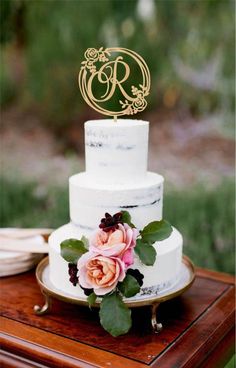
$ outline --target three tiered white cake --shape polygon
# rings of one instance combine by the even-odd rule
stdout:
[[[158,221],[162,219],[163,198],[163,186],[164,178],[160,175],[147,171],[148,137],[149,125],[147,121],[127,119],[120,119],[116,122],[110,119],[89,121],[85,123],[85,137],[86,171],[70,177],[69,181],[70,203],[70,218],[71,222],[61,227],[52,233],[49,239],[50,280],[55,288],[71,295],[87,299],[79,285],[73,286],[68,278],[68,264],[60,255],[60,245],[63,240],[70,238],[75,238],[79,239],[83,236],[89,237],[98,226],[105,212],[114,214],[120,211],[125,210],[129,212],[137,228],[141,229],[147,224],[153,221]],[[171,234],[167,239],[155,242],[154,247],[156,251],[156,260],[153,266],[145,266],[136,255],[132,268],[138,269],[144,276],[141,294],[151,294],[172,287],[178,280],[180,272],[182,256],[182,236],[174,227]]]

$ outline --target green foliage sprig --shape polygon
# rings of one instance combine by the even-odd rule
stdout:
[[[172,228],[170,224],[164,220],[159,221],[155,221],[150,223],[141,230],[140,233],[141,238],[137,239],[136,246],[134,249],[136,253],[139,257],[142,263],[148,266],[152,266],[155,262],[156,258],[156,251],[152,244],[153,244],[157,241],[161,241],[170,236],[172,232]]]

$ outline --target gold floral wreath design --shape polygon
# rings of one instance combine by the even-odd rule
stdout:
[[[89,105],[96,110],[106,115],[114,116],[127,115],[133,115],[144,110],[146,108],[147,104],[145,97],[149,95],[150,87],[150,73],[148,68],[144,60],[138,54],[133,51],[123,48],[106,48],[100,47],[99,49],[93,48],[89,48],[84,52],[85,60],[80,64],[82,65],[80,70],[79,77],[79,84],[82,96]],[[116,112],[107,110],[95,104],[91,96],[87,93],[86,82],[86,76],[88,71],[91,75],[92,74],[96,73],[97,69],[96,63],[99,62],[103,63],[108,62],[112,52],[117,52],[124,53],[130,56],[135,59],[139,66],[141,70],[143,77],[143,84],[139,84],[139,88],[132,86],[131,89],[132,96],[129,102],[126,98],[125,101],[119,100],[122,110]]]

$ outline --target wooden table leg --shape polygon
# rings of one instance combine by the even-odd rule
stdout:
[[[151,313],[151,321],[152,327],[154,332],[157,333],[161,332],[162,328],[163,328],[162,324],[157,322],[157,309],[160,304],[161,303],[155,303],[150,307],[152,308]]]
[[[34,311],[36,315],[43,315],[47,313],[51,310],[52,303],[52,299],[46,294],[43,291],[42,293],[44,297],[45,301],[45,302],[43,306],[41,308],[39,305],[35,305],[34,307]]]

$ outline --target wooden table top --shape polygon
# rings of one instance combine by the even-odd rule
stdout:
[[[127,335],[114,338],[104,331],[99,324],[98,314],[97,310],[91,311],[86,307],[68,304],[55,300],[50,314],[42,316],[35,316],[33,309],[34,304],[43,304],[44,300],[36,283],[34,271],[15,276],[1,278],[1,331],[2,361],[4,367],[90,367],[133,368],[156,367],[160,368],[203,367],[222,367],[232,354],[234,345],[234,314],[235,310],[234,297],[235,288],[233,276],[202,269],[197,269],[197,277],[192,287],[180,297],[161,304],[158,311],[160,321],[163,325],[163,331],[159,334],[154,334],[151,329],[150,322],[150,307],[138,308],[132,310],[133,327]]]

